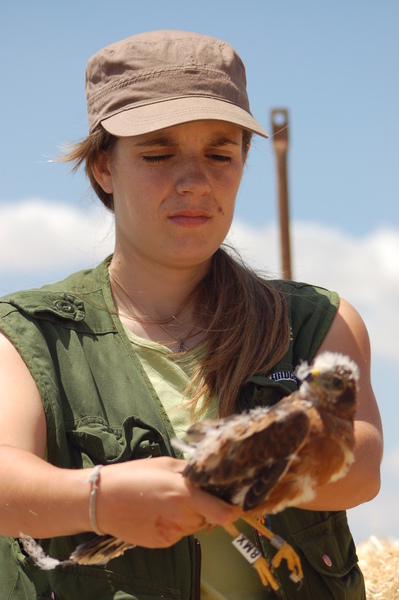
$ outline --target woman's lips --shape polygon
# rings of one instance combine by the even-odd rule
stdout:
[[[169,216],[169,219],[173,222],[181,226],[188,227],[198,227],[202,225],[207,222],[210,218],[210,214],[205,211],[179,211]]]

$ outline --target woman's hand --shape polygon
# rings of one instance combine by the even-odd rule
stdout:
[[[35,383],[23,360],[7,338],[0,334],[0,507],[0,535],[16,537],[22,532],[33,537],[44,538],[81,533],[90,530],[89,507],[91,469],[60,469],[43,460],[46,443],[46,423],[43,406]],[[102,469],[97,499],[97,518],[99,529],[129,542],[148,547],[166,547],[176,542],[183,536],[199,530],[208,522],[220,524],[237,519],[241,511],[189,484],[181,474],[186,462],[167,457],[159,457],[106,466]]]
[[[101,471],[101,476],[97,498],[97,522],[100,530],[123,540],[148,548],[158,548],[167,547],[177,542],[184,536],[194,533],[209,523],[222,524],[238,519],[242,509],[230,505],[190,484],[181,474],[186,462],[168,457],[160,457],[151,459],[142,459],[105,467]]]

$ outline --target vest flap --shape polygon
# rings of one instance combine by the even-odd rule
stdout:
[[[44,291],[38,290],[30,290],[32,291],[20,292],[16,296],[10,295],[7,301],[19,310],[33,317],[40,318],[48,318],[52,315],[65,320],[78,322],[85,320],[85,313],[84,304],[81,299],[74,295],[69,293]]]

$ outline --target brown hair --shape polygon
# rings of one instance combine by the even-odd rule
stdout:
[[[191,404],[194,410],[200,397],[205,396],[205,407],[215,395],[218,399],[220,417],[233,413],[241,387],[248,377],[266,372],[283,357],[289,345],[289,326],[286,301],[281,291],[270,281],[262,277],[245,265],[241,259],[225,246],[218,249],[214,255],[210,271],[187,302],[196,302],[199,320],[205,328],[206,351],[201,357],[190,385]],[[74,171],[84,164],[85,171],[95,192],[106,207],[113,211],[113,195],[105,193],[94,178],[92,170],[101,153],[110,150],[116,138],[100,126],[85,139],[70,147],[61,160],[74,163]],[[251,133],[243,130],[243,151],[247,151],[250,145]]]
[[[205,339],[206,353],[201,359],[190,387],[194,391],[192,403],[194,407],[203,394],[208,402],[215,394],[218,398],[219,416],[226,416],[233,413],[241,387],[247,378],[260,373],[265,373],[275,365],[284,355],[288,347],[290,334],[286,300],[281,291],[270,281],[262,277],[245,265],[237,253],[233,257],[233,249],[225,247],[220,247],[214,255],[210,271],[201,283],[197,291],[199,317],[207,323]]]
[[[93,168],[102,153],[109,151],[111,149],[117,138],[113,135],[109,133],[100,125],[91,133],[84,139],[76,143],[64,147],[65,153],[58,158],[62,162],[69,162],[73,163],[73,172],[76,172],[82,165],[93,189],[102,202],[109,210],[113,211],[113,195],[105,192],[101,186],[97,182],[93,174]]]

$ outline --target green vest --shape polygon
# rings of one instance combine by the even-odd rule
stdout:
[[[108,259],[97,268],[72,275],[62,282],[34,290],[12,294],[0,300],[0,328],[20,352],[35,380],[43,401],[47,426],[47,449],[49,462],[61,468],[79,468],[119,462],[148,456],[175,455],[170,443],[173,429],[162,405],[140,364],[116,314],[109,284]],[[154,550],[135,548],[104,566],[67,566],[46,572],[38,570],[21,551],[18,541],[0,536],[0,589],[5,598],[15,600],[50,598],[53,591],[57,600],[148,600],[157,598],[191,600],[199,598],[200,551],[194,537],[186,537],[169,549]],[[363,579],[357,564],[355,547],[347,525],[345,512],[332,513],[289,509],[271,518],[271,527],[296,548],[301,558],[305,576],[301,590],[291,582],[284,564],[276,574],[282,586],[280,594],[265,590],[265,598],[365,600]],[[297,283],[279,282],[289,300],[292,337],[289,351],[269,374],[250,378],[244,386],[237,409],[241,411],[260,404],[272,404],[298,387],[292,375],[295,366],[302,359],[311,360],[329,329],[338,304],[337,296],[323,289]],[[75,547],[93,534],[89,533],[40,541],[46,552],[59,559],[66,559]],[[270,557],[270,547],[261,539],[266,555]],[[332,566],[326,566],[323,555],[331,557]],[[220,568],[229,568],[221,562]]]

